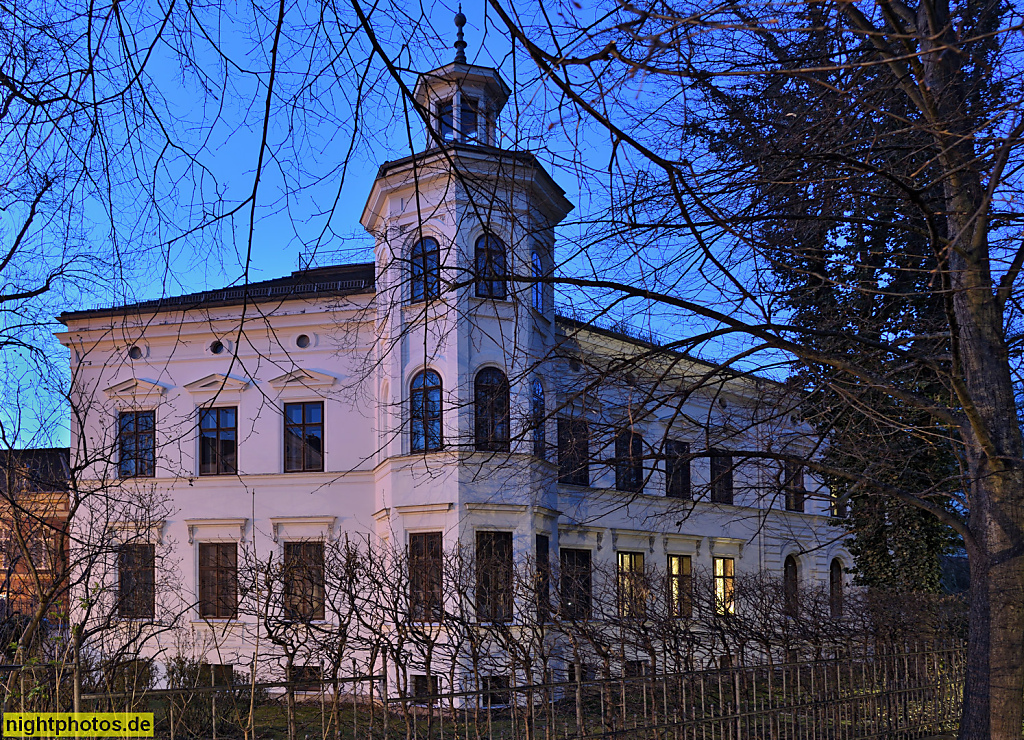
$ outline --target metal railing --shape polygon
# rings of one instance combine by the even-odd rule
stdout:
[[[578,680],[507,684],[508,677],[462,676],[465,689],[419,696],[394,689],[394,675],[359,675],[311,684],[307,681],[243,683],[226,686],[202,686],[81,694],[82,711],[153,711],[157,736],[179,740],[187,738],[348,738],[426,740],[538,740],[620,738],[631,740],[856,740],[871,738],[921,738],[954,729],[958,720],[964,675],[964,648],[930,646],[899,650],[879,648],[814,660],[650,675],[608,676],[617,667],[609,666],[600,678],[584,678],[581,665]]]

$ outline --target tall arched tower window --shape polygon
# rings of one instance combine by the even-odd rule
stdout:
[[[418,302],[436,299],[440,293],[440,252],[438,243],[434,238],[426,237],[414,243],[410,254],[411,280],[411,302]]]
[[[843,608],[844,587],[843,578],[843,570],[841,562],[837,557],[830,562],[829,577],[829,595],[830,613],[833,618],[838,618],[842,616]]]
[[[798,568],[796,559],[792,554],[785,558],[784,564],[783,583],[783,593],[784,601],[783,605],[784,613],[789,616],[796,616],[798,611]]]
[[[505,246],[501,240],[489,232],[478,239],[475,246],[476,290],[477,297],[505,300],[507,296],[506,274],[506,255]]]
[[[478,451],[508,452],[510,448],[510,397],[509,386],[506,376],[498,369],[490,367],[482,370],[477,374],[474,385],[475,425],[475,446]]]
[[[538,252],[534,251],[532,255],[532,276],[535,280],[532,288],[533,308],[539,311],[543,312],[544,308],[544,285],[540,281],[543,276],[542,260]]]
[[[442,385],[440,376],[434,370],[425,370],[414,376],[411,386],[410,402],[411,446],[412,452],[427,452],[442,449]]]
[[[539,378],[535,378],[532,383],[531,394],[531,410],[533,429],[534,451],[535,456],[542,459],[546,459],[546,447],[545,430],[546,410],[543,386]]]

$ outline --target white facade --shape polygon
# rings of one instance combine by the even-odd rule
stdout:
[[[493,148],[496,120],[509,92],[494,70],[454,64],[420,77],[416,97],[432,111],[454,98],[453,132],[434,117],[433,128],[448,144],[381,167],[363,213],[362,225],[376,237],[375,264],[316,268],[243,289],[211,292],[173,302],[66,314],[61,341],[69,348],[83,425],[73,427],[72,454],[108,450],[92,468],[95,480],[116,480],[124,445],[118,441],[118,415],[129,410],[155,411],[155,475],[124,479],[120,485],[152,491],[167,511],[150,529],[177,571],[157,583],[174,583],[174,597],[159,596],[157,608],[179,617],[179,627],[152,642],[165,648],[184,634],[216,663],[248,663],[258,630],[253,620],[200,618],[198,549],[203,542],[238,542],[260,554],[279,553],[287,541],[368,537],[401,544],[414,532],[442,532],[445,544],[473,545],[477,530],[511,531],[516,560],[533,557],[537,533],[548,536],[553,558],[561,546],[591,550],[595,563],[614,564],[617,550],[644,552],[650,563],[663,565],[668,554],[690,555],[694,568],[711,570],[713,557],[733,558],[737,572],[782,571],[784,558],[795,554],[803,582],[827,582],[832,560],[851,565],[838,529],[830,526],[827,492],[811,490],[803,513],[784,510],[772,464],[746,460],[735,470],[734,505],[708,502],[708,457],[698,455],[691,463],[693,502],[667,497],[661,441],[678,438],[697,452],[712,447],[756,449],[773,423],[752,423],[761,382],[728,378],[686,396],[679,390],[708,367],[607,331],[555,318],[551,285],[531,282],[538,259],[542,276],[554,269],[555,227],[573,207],[532,155]],[[485,367],[496,367],[508,378],[511,402],[509,451],[476,451],[474,378]],[[323,403],[323,471],[285,472],[285,404]],[[210,407],[237,409],[237,474],[201,474],[198,413]],[[414,451],[410,393],[416,374],[434,370],[442,382],[441,450]],[[559,484],[558,419],[587,419],[590,426],[590,486]],[[615,491],[610,431],[632,425],[645,439],[643,492]],[[506,250],[508,282],[506,299],[476,296],[475,244],[486,232],[499,237]],[[440,254],[440,294],[435,300],[414,300],[410,249],[422,236],[436,238]],[[536,381],[543,387],[546,461],[534,456]],[[635,357],[627,374],[595,367]],[[465,130],[466,109],[477,113],[473,131]],[[775,450],[785,433],[770,433]]]

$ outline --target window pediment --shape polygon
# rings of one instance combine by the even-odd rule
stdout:
[[[193,394],[199,394],[223,392],[239,392],[248,387],[249,383],[232,377],[221,374],[211,374],[200,379],[184,385],[184,388]]]
[[[168,390],[165,386],[145,379],[131,378],[104,389],[104,392],[109,399],[124,402],[149,402],[156,401]]]
[[[269,381],[270,385],[279,390],[295,388],[317,389],[331,387],[337,379],[335,376],[313,370],[303,369],[297,369],[283,374]]]

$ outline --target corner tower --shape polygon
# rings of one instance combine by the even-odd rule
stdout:
[[[531,152],[501,146],[515,139],[503,131],[500,115],[512,91],[496,69],[466,63],[464,33],[465,17],[459,12],[455,61],[418,76],[412,95],[424,125],[425,143],[420,151],[380,166],[360,221],[375,238],[377,330],[381,352],[374,371],[378,374],[378,478],[392,532],[409,526],[394,519],[403,508],[451,504],[457,522],[461,504],[474,497],[492,501],[533,497],[535,487],[522,481],[505,485],[497,475],[480,476],[480,466],[515,469],[525,465],[505,465],[510,458],[531,467],[534,447],[529,421],[533,390],[544,375],[543,363],[554,340],[553,290],[546,280],[554,271],[554,229],[574,206]],[[498,370],[506,378],[509,397],[506,427],[494,432],[500,439],[483,441],[476,413],[476,384],[481,371],[489,368],[492,386]]]

